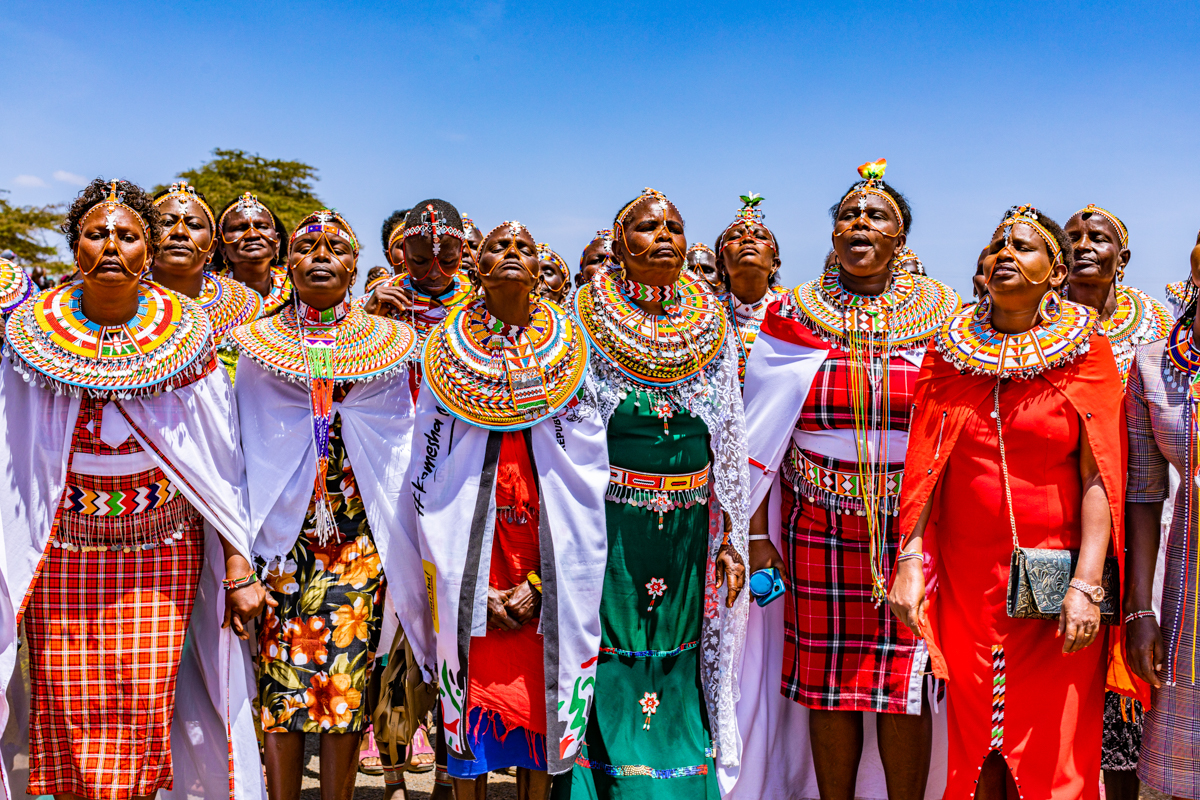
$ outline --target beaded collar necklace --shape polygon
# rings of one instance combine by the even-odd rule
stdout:
[[[431,331],[423,348],[424,380],[440,404],[455,416],[471,424],[494,430],[520,430],[559,412],[577,395],[587,370],[588,346],[575,321],[554,303],[540,298],[532,306],[529,326],[508,325],[490,314],[481,298],[452,310],[446,320]]]
[[[1192,331],[1193,318],[1183,317],[1176,321],[1168,334],[1166,343],[1164,348],[1167,360],[1172,369],[1164,375],[1167,384],[1178,389],[1190,385],[1193,392],[1198,392],[1193,380],[1200,372],[1200,349],[1193,340]]]
[[[1189,278],[1176,282],[1170,283],[1165,286],[1165,292],[1169,301],[1173,302],[1182,309],[1189,300],[1188,295],[1189,290],[1188,285],[1190,282]]]
[[[218,274],[204,273],[201,293],[195,300],[208,315],[213,329],[213,338],[219,348],[226,346],[226,335],[231,329],[251,322],[262,314],[263,304],[259,294],[242,283]]]
[[[277,313],[292,297],[292,288],[289,273],[286,267],[276,265],[271,267],[271,287],[267,295],[262,298],[263,308],[262,316]]]
[[[8,315],[18,306],[31,296],[33,292],[33,284],[32,280],[26,271],[18,265],[6,259],[0,259],[0,315]]]
[[[1088,352],[1090,337],[1097,327],[1099,314],[1091,307],[1060,299],[1048,291],[1039,310],[1042,322],[1024,333],[1006,334],[993,329],[990,321],[991,303],[986,297],[973,311],[952,316],[941,329],[935,339],[935,346],[947,360],[961,371],[977,375],[990,375],[1023,379],[1035,377],[1045,370],[1065,366]]]
[[[676,303],[677,291],[675,284],[660,286],[649,285],[636,282],[627,278],[620,281],[621,287],[625,294],[632,300],[640,300],[644,302],[659,302],[665,307]]]
[[[1165,306],[1142,291],[1133,287],[1117,285],[1117,305],[1111,317],[1103,323],[1102,327],[1111,344],[1123,382],[1127,381],[1129,370],[1135,355],[1137,347],[1166,337],[1170,331],[1174,321],[1170,312]]]
[[[599,271],[576,295],[576,308],[583,330],[602,361],[616,369],[624,388],[665,389],[701,376],[703,371],[715,362],[723,347],[728,323],[718,300],[702,280],[684,270],[673,287],[675,296],[667,314],[659,317],[638,307],[614,268]]]
[[[178,388],[202,377],[217,365],[211,345],[209,319],[196,303],[149,281],[138,284],[138,307],[132,318],[122,325],[108,326],[92,322],[81,312],[82,282],[78,281],[49,289],[16,308],[6,327],[6,349],[15,368],[28,380],[35,379],[57,393],[120,398],[143,397]]]
[[[770,287],[765,294],[758,302],[751,304],[743,304],[729,291],[722,296],[728,316],[738,335],[739,353],[739,378],[744,384],[745,366],[758,335],[769,305],[787,293]]]
[[[784,315],[796,317],[821,338],[844,349],[849,346],[851,337],[869,339],[889,353],[921,346],[932,337],[944,321],[960,308],[960,300],[953,290],[936,280],[902,271],[891,272],[892,283],[888,290],[877,296],[856,295],[842,287],[837,263],[824,270],[821,278],[804,283],[794,289]]]

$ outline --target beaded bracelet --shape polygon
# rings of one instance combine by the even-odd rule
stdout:
[[[253,572],[241,578],[235,579],[223,578],[222,585],[225,590],[237,590],[257,583],[259,580],[257,573]]]
[[[1148,617],[1153,617],[1156,613],[1152,610],[1139,610],[1125,615],[1124,622],[1127,624],[1137,619]]]
[[[749,541],[753,541],[768,540],[771,538],[769,534],[751,534],[748,538]]]
[[[526,579],[530,584],[532,588],[540,594],[542,593],[542,580],[536,571],[530,571],[527,575]]]
[[[909,559],[923,559],[924,555],[922,551],[911,551],[909,552],[902,552],[897,556],[896,563]]]

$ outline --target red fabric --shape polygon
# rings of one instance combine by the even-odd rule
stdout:
[[[1004,607],[1013,539],[1001,479],[998,442],[992,413],[995,377],[962,375],[931,347],[918,382],[906,464],[905,491],[901,508],[901,532],[907,537],[931,495],[934,502],[924,541],[928,569],[937,572],[925,630],[936,675],[949,679],[950,747],[947,798],[971,798],[982,761],[993,746],[993,680],[1004,673],[1003,753],[1024,796],[1068,798],[1097,796],[1107,652],[1103,642],[1064,657],[1055,621],[1010,620]],[[1123,511],[1125,448],[1121,381],[1107,340],[1093,335],[1088,353],[1070,365],[1048,370],[1035,379],[1004,382],[1000,403],[1019,540],[1023,547],[1078,547],[1080,542],[1080,435],[1086,434],[1104,481],[1113,522],[1111,551],[1123,558]],[[1120,661],[1108,670],[1119,688],[1131,693],[1134,684]],[[1111,652],[1118,637],[1107,631]]]
[[[24,617],[30,660],[32,693],[30,717],[30,794],[43,795],[70,793],[96,800],[119,800],[148,795],[173,784],[169,732],[174,709],[176,677],[203,561],[204,539],[202,518],[197,514],[177,543],[136,552],[72,552],[50,547]]]
[[[537,632],[539,621],[535,618],[515,631],[489,630],[484,638],[472,638],[469,655],[468,706],[499,713],[507,730],[522,727],[535,733],[546,734],[545,688],[542,635]],[[503,434],[497,470],[496,489],[497,515],[492,550],[489,582],[492,587],[504,591],[524,582],[529,572],[541,572],[538,530],[539,509],[537,485],[523,434],[516,432]]]
[[[797,429],[803,431],[814,431],[855,428],[851,382],[853,361],[849,355],[839,350],[833,349],[817,371],[798,420]],[[898,356],[888,359],[888,387],[889,411],[887,420],[869,419],[869,429],[908,430],[912,398],[920,366]],[[858,467],[852,464],[848,471],[855,471]]]

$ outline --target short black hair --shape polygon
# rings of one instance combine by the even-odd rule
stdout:
[[[261,199],[256,197],[256,201],[266,210],[271,217],[279,241],[276,265],[285,265],[287,261],[288,245],[290,233],[279,217],[270,206]],[[222,272],[228,270],[229,266],[222,255],[220,246],[214,248],[213,258],[208,269],[213,272]],[[220,223],[228,211],[234,207],[241,200],[243,195],[239,194],[224,205],[217,214],[216,218],[218,222],[216,234],[223,241],[223,235],[220,229]]]
[[[882,179],[876,179],[874,182],[893,200],[900,211],[903,231],[906,235],[911,233],[913,219],[910,205],[905,196],[899,191]],[[831,218],[835,223],[839,212],[846,199],[860,190],[865,182],[860,180],[854,183],[829,210]]]
[[[81,221],[90,210],[107,199],[113,186],[113,181],[98,177],[80,192],[70,207],[60,229],[66,238],[68,246],[74,251],[79,241]],[[157,254],[159,240],[162,234],[162,225],[158,210],[154,207],[152,198],[140,187],[126,180],[117,180],[115,184],[118,195],[122,197],[122,203],[130,208],[142,218],[146,224],[150,239],[147,245],[151,258]]]
[[[410,209],[399,209],[392,212],[384,221],[381,227],[381,241],[384,252],[388,251],[390,237],[397,226],[404,222]]]
[[[431,205],[443,223],[460,231],[464,231],[461,215],[455,206],[444,200],[434,198],[421,201],[413,206],[407,213],[404,224],[406,228],[411,226],[416,227],[422,224],[421,216],[427,212],[427,207]]]

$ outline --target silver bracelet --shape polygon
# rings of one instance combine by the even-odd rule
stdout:
[[[752,534],[748,536],[749,541],[768,540],[771,538],[769,534]]]

